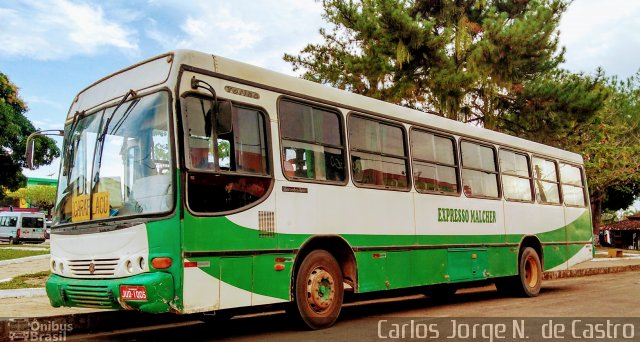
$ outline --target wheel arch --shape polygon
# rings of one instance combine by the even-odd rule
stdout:
[[[530,247],[534,249],[537,253],[540,259],[541,267],[544,272],[544,256],[542,247],[542,243],[540,241],[537,236],[529,235],[523,237],[519,245],[519,249],[517,263],[519,263],[523,252],[526,247]]]
[[[343,237],[336,235],[323,235],[319,236],[312,236],[303,243],[297,253],[294,262],[294,267],[291,279],[291,289],[294,294],[295,281],[300,265],[308,254],[315,250],[324,250],[330,253],[336,260],[340,266],[343,277],[343,281],[350,285],[354,292],[357,288],[357,268],[355,255],[353,249]]]

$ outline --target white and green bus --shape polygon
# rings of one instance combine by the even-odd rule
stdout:
[[[540,290],[543,270],[565,269],[592,257],[592,229],[582,157],[573,153],[287,76],[210,54],[180,50],[152,58],[104,78],[78,93],[66,119],[54,224],[51,234],[51,276],[45,286],[52,305],[137,310],[153,313],[223,313],[235,308],[259,308],[285,302],[311,329],[331,326],[340,313],[344,291],[358,293],[413,288],[431,293],[451,293],[464,283],[479,281],[495,282],[500,290],[536,297]]]

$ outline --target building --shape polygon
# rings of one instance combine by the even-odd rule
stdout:
[[[627,249],[640,249],[640,213],[636,213],[636,214],[629,216],[621,221],[602,226],[600,232],[600,241],[601,245]]]

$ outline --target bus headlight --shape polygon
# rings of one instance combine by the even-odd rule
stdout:
[[[145,261],[144,257],[139,257],[137,261],[138,266],[141,271],[143,271],[145,268]]]
[[[126,264],[125,262],[126,271],[131,274],[132,272],[133,274],[133,262],[132,264],[131,260],[127,260]]]

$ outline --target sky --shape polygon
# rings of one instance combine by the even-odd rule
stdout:
[[[79,91],[102,77],[139,61],[170,50],[185,48],[216,54],[296,76],[290,65],[282,60],[283,53],[297,54],[306,44],[322,42],[317,29],[327,25],[322,18],[322,6],[315,0],[260,0],[244,1],[196,0],[1,0],[0,5],[0,71],[6,74],[19,88],[19,94],[28,104],[27,116],[39,129],[60,129],[72,100]],[[635,74],[640,68],[640,1],[618,0],[574,0],[562,18],[560,26],[560,45],[566,47],[565,62],[562,67],[574,72],[594,73],[597,67],[603,68],[607,74],[625,78]],[[55,161],[51,166],[46,166],[34,171],[26,170],[26,176],[56,178],[58,165]]]

